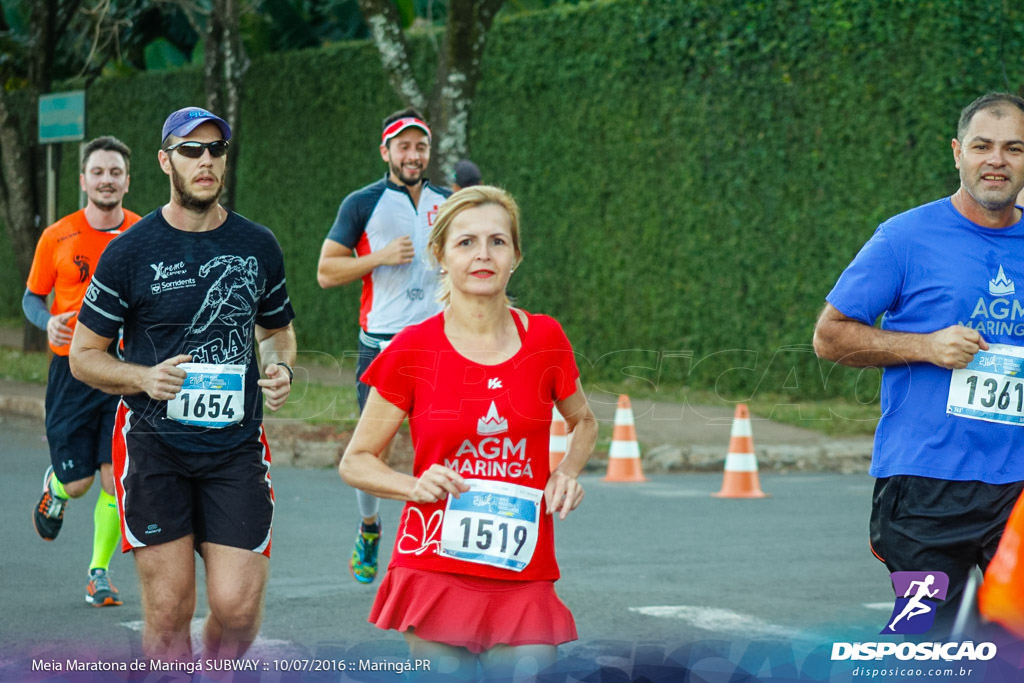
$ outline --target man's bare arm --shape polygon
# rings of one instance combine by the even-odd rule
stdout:
[[[109,354],[108,350],[114,339],[100,336],[79,321],[74,334],[69,355],[70,368],[75,378],[103,392],[118,395],[132,395],[145,393],[155,400],[170,400],[181,390],[186,373],[176,366],[192,359],[189,355],[178,355],[151,367],[124,362]]]
[[[827,302],[815,326],[813,345],[818,356],[850,367],[881,367],[916,362],[925,362],[948,369],[965,368],[979,350],[988,349],[988,344],[976,330],[960,325],[954,325],[929,333],[911,333],[882,330],[846,316]]]
[[[293,326],[289,323],[286,327],[274,329],[267,329],[257,325],[255,331],[264,378],[259,380],[258,384],[262,389],[268,407],[276,412],[287,400],[291,387],[291,374],[278,364],[284,363],[291,367],[295,362],[297,345]]]
[[[384,248],[359,257],[353,257],[353,250],[330,239],[325,239],[322,247],[317,270],[317,282],[324,289],[349,283],[355,281],[369,273],[375,268],[382,265],[401,265],[412,262],[415,253],[411,239],[407,236],[396,238],[387,244]]]

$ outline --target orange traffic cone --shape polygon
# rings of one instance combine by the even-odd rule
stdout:
[[[550,470],[554,471],[565,456],[568,447],[567,426],[563,417],[555,406],[553,406],[549,440],[549,448]]]
[[[640,482],[647,481],[642,472],[639,447],[637,440],[633,414],[629,398],[625,395],[620,395],[615,415],[613,435],[610,447],[607,473],[602,481],[619,482]]]
[[[981,614],[988,620],[997,622],[1019,638],[1024,638],[1024,562],[1021,561],[1024,550],[1024,495],[1015,505],[998,546],[996,554],[986,570],[983,583],[978,594],[978,607]]]
[[[738,404],[735,411],[728,453],[725,462],[722,490],[711,496],[726,498],[763,498],[768,496],[760,488],[757,463],[753,443],[748,407],[744,404]]]

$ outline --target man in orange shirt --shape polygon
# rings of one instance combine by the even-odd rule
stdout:
[[[52,461],[44,476],[42,497],[33,512],[34,527],[43,540],[52,541],[58,536],[69,499],[81,497],[90,489],[98,468],[102,487],[94,511],[94,541],[85,601],[97,607],[122,605],[118,590],[110,583],[107,572],[121,533],[112,474],[111,438],[118,399],[88,386],[72,377],[68,356],[77,316],[96,265],[107,244],[141,217],[121,207],[129,186],[130,148],[112,136],[103,136],[90,141],[85,147],[79,183],[89,199],[86,207],[57,221],[44,231],[38,243],[23,300],[23,309],[29,321],[46,332],[53,355],[50,365],[46,395],[46,431]],[[53,291],[53,304],[47,309],[46,298]]]

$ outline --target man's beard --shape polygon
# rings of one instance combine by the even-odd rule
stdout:
[[[401,165],[397,165],[393,163],[389,166],[391,167],[391,172],[404,184],[408,186],[415,186],[421,182],[423,175],[423,170],[419,170],[419,176],[415,178],[410,178],[403,174]]]
[[[90,196],[89,200],[96,208],[107,212],[115,210],[121,206],[122,196],[115,199],[104,199],[100,193],[106,190],[116,191],[116,189],[109,186],[97,187],[95,191],[96,197]]]
[[[112,211],[121,206],[121,199],[105,201],[102,200],[98,201],[94,199],[92,200],[92,204],[99,209],[107,212]]]
[[[214,194],[207,198],[201,198],[189,192],[185,179],[177,170],[172,161],[171,163],[172,173],[172,184],[177,194],[180,205],[186,210],[201,214],[206,212],[217,203],[224,187],[224,180],[222,176],[220,182]]]

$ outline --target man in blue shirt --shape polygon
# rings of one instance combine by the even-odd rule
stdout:
[[[977,99],[963,110],[951,149],[962,183],[953,195],[897,215],[880,225],[830,291],[813,336],[818,356],[853,367],[883,366],[881,417],[875,437],[871,474],[877,478],[870,524],[872,550],[890,571],[942,571],[949,576],[949,591],[937,614],[943,623],[951,620],[971,569],[989,564],[1024,481],[1024,380],[1024,298],[1018,299],[1014,283],[1024,284],[1024,219],[1014,200],[1024,185],[1024,100],[1011,94],[993,93]]]

